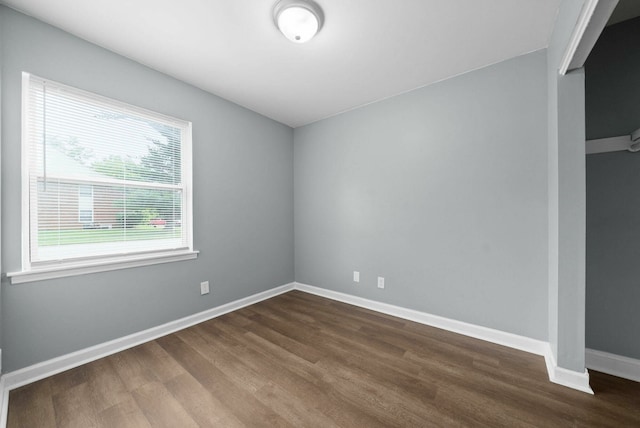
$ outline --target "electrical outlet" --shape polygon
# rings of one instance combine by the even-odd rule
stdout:
[[[378,288],[383,289],[385,288],[384,279],[384,277],[378,277],[377,284]]]
[[[201,295],[209,294],[210,291],[209,286],[209,281],[205,281],[200,283],[200,287]]]
[[[360,273],[358,271],[354,271],[353,274],[353,281],[357,283],[361,282],[360,281]]]

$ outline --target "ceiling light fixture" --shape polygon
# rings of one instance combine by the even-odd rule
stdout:
[[[304,43],[310,40],[322,28],[324,17],[321,9],[316,3],[311,0],[280,0],[275,4],[273,12],[274,21],[279,30],[291,41],[297,43]]]

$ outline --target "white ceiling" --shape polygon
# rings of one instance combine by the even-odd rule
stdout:
[[[301,126],[344,111],[547,46],[556,16],[560,0],[317,0],[325,13],[325,25],[315,38],[306,44],[295,44],[282,37],[272,22],[272,0],[1,0],[5,4],[101,46],[293,127]]]

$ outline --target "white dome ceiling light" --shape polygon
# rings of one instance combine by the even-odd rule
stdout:
[[[280,0],[275,4],[273,12],[274,20],[276,25],[286,38],[296,43],[304,43],[312,39],[315,35],[322,27],[324,18],[322,10],[316,3],[311,0]]]

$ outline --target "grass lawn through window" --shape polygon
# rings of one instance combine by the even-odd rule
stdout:
[[[150,225],[142,225],[131,228],[99,229],[81,229],[59,230],[40,230],[38,234],[38,246],[66,245],[96,243],[117,242],[158,239],[181,238],[181,227],[171,228],[154,227]]]

